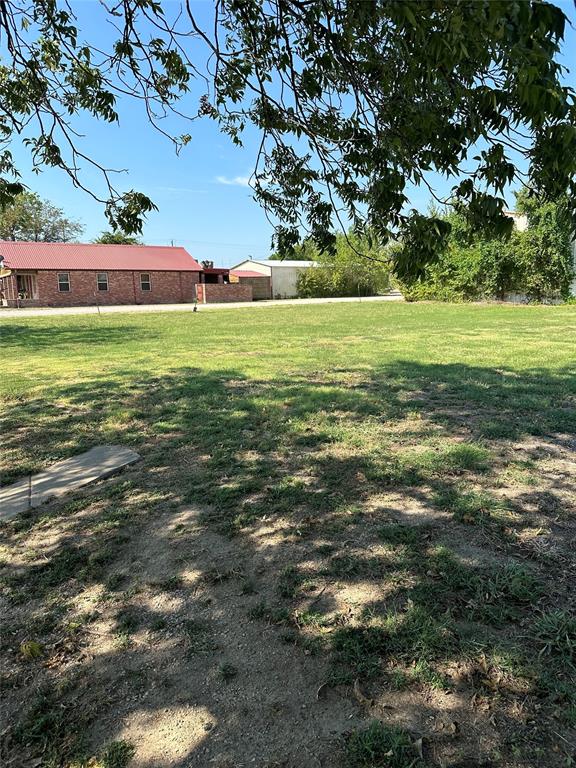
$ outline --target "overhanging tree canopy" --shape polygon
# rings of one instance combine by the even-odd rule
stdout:
[[[504,232],[510,223],[502,214],[504,188],[518,175],[518,158],[522,158],[530,187],[547,199],[566,193],[576,202],[576,112],[574,92],[562,84],[562,69],[557,59],[566,23],[564,11],[551,3],[528,0],[415,0],[408,2],[368,0],[215,0],[213,19],[202,25],[190,0],[179,6],[148,0],[124,0],[99,8],[117,32],[108,52],[90,43],[89,30],[79,30],[73,11],[63,0],[19,0],[0,3],[0,29],[5,63],[0,69],[0,134],[5,142],[0,158],[0,202],[5,202],[21,189],[8,144],[15,133],[25,137],[36,164],[64,168],[76,185],[85,186],[80,165],[101,160],[84,155],[73,129],[75,115],[86,110],[100,120],[117,121],[119,97],[126,95],[143,101],[152,124],[164,131],[163,117],[176,113],[190,119],[211,117],[239,144],[245,127],[252,123],[262,134],[252,182],[255,197],[277,221],[276,247],[286,253],[307,230],[321,247],[331,246],[338,219],[376,234],[381,242],[398,235],[411,244],[409,261],[395,265],[401,275],[420,271],[446,233],[446,222],[408,210],[410,184],[430,184],[426,176],[435,171],[455,179],[451,199],[475,222],[489,223],[495,232]],[[108,187],[107,213],[112,226],[128,232],[141,232],[142,218],[155,204],[139,191],[118,192],[108,171],[102,166]],[[186,133],[170,136],[178,149],[191,139]]]

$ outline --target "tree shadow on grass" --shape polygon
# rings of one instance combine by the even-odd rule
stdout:
[[[358,377],[342,371],[282,381],[248,379],[233,369],[212,374],[182,368],[167,376],[135,380],[132,375],[53,388],[48,396],[68,406],[47,408],[47,395],[22,405],[24,433],[8,436],[8,448],[32,449],[39,465],[105,441],[136,444],[144,462],[69,501],[51,504],[3,527],[4,544],[15,547],[17,563],[4,579],[10,617],[7,645],[14,749],[55,755],[60,763],[117,737],[136,741],[138,767],[202,765],[282,760],[295,765],[336,764],[347,729],[376,713],[426,738],[431,757],[470,765],[485,741],[511,764],[560,766],[567,754],[553,751],[555,729],[571,735],[554,710],[559,701],[567,710],[576,704],[559,684],[553,686],[537,652],[558,653],[554,645],[536,645],[539,601],[570,613],[560,562],[534,559],[523,569],[514,534],[534,525],[530,514],[503,521],[476,488],[493,480],[508,448],[535,434],[563,450],[576,433],[576,416],[568,407],[576,391],[572,371],[502,372],[462,365],[426,365],[401,362]],[[487,548],[511,560],[505,579],[489,562],[465,564],[445,544],[453,539]],[[449,717],[461,724],[458,739],[441,744],[429,721]],[[22,657],[20,643],[37,638],[48,665]],[[406,507],[431,515],[419,529],[403,524]],[[371,704],[353,699],[352,682],[370,686]],[[145,731],[173,747],[168,757],[156,754]],[[393,697],[406,702],[394,712],[375,706]],[[435,689],[440,674],[451,676],[451,694]],[[560,682],[570,687],[570,669],[552,666]],[[69,738],[70,730],[93,734],[86,744]],[[568,525],[560,533],[568,550],[573,528]],[[475,708],[474,697],[492,709]]]
[[[116,326],[110,322],[104,326],[99,326],[95,324],[88,327],[53,324],[48,326],[44,325],[28,324],[23,326],[11,324],[5,328],[5,341],[16,348],[20,348],[27,354],[40,350],[50,348],[64,350],[68,347],[72,350],[76,350],[85,346],[125,344],[130,341],[135,341],[146,338],[147,334],[140,326],[124,324]]]

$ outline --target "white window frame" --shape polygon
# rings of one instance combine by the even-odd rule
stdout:
[[[144,292],[150,292],[152,289],[151,278],[150,273],[140,273],[140,290]],[[147,284],[148,288],[144,288],[144,284]],[[142,279],[147,276],[147,280]]]
[[[107,271],[101,273],[97,273],[96,278],[97,288],[98,292],[107,292],[109,289],[109,280]],[[101,283],[105,282],[105,287],[101,287]],[[104,276],[105,280],[101,281],[101,276]]]
[[[69,271],[64,273],[57,273],[58,292],[63,292],[67,293],[71,292],[71,284],[70,275]],[[61,277],[66,277],[65,281],[68,287],[65,289],[62,288],[62,284]]]

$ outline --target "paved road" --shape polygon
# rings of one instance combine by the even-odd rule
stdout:
[[[0,308],[0,318],[44,317],[66,315],[109,314],[117,313],[154,312],[192,311],[194,304],[189,304],[127,305],[54,308],[30,308],[16,309]],[[386,295],[371,297],[353,297],[337,298],[272,300],[251,302],[240,302],[205,304],[198,304],[198,311],[202,312],[210,310],[238,308],[256,308],[273,306],[302,305],[333,303],[353,303],[403,301],[402,294],[394,291]]]

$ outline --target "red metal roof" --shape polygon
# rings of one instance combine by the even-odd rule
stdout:
[[[230,274],[239,277],[251,277],[268,278],[268,276],[262,273],[250,270],[236,270],[232,269],[234,270],[230,270]]]
[[[201,265],[193,259],[187,251],[181,247],[134,245],[119,245],[97,244],[28,242],[0,241],[0,255],[4,256],[6,268],[23,270],[49,269],[64,270],[103,270],[170,271],[202,271]]]

